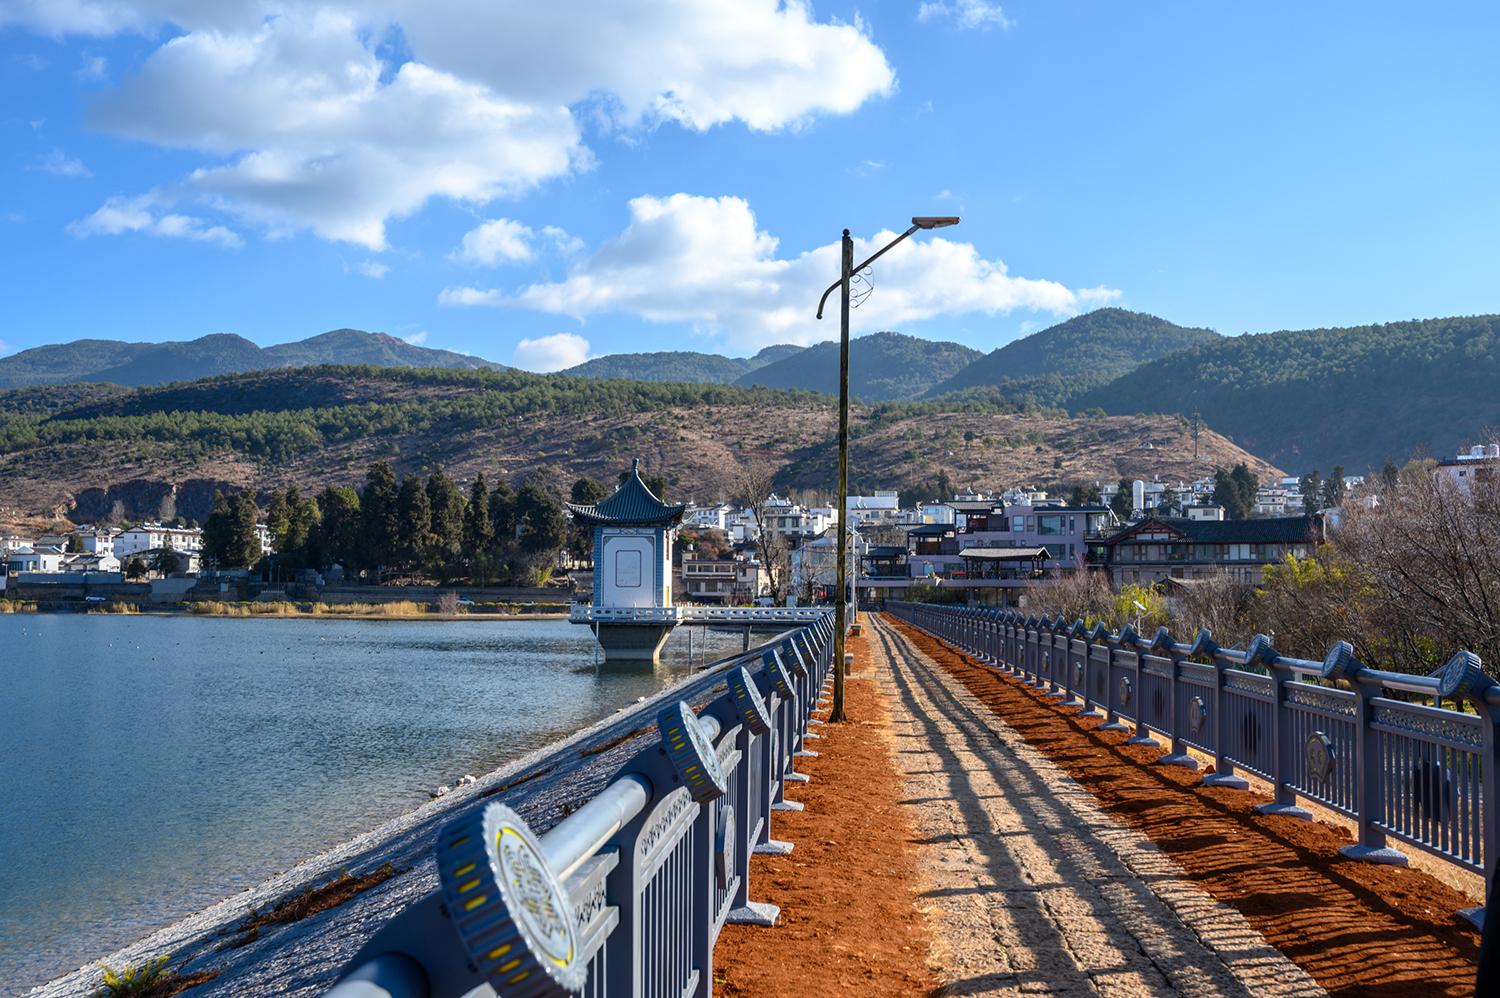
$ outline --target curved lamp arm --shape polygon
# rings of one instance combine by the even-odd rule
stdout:
[[[871,256],[851,269],[847,277],[851,277],[864,269],[895,246],[920,229],[931,229],[947,227],[958,224],[960,220],[957,216],[921,216],[912,218],[912,224],[908,229]],[[843,284],[845,277],[829,286],[820,299],[816,315],[819,320],[823,317],[824,306],[829,295]]]
[[[923,226],[914,224],[904,232],[866,260],[851,269],[850,275],[858,273]],[[843,284],[842,278],[829,286],[820,299],[816,315],[819,320],[823,317],[824,306],[829,295]]]

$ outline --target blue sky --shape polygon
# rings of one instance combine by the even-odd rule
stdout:
[[[159,340],[233,331],[265,345],[348,325],[535,368],[628,349],[702,349],[743,355],[771,342],[813,342],[837,331],[811,319],[819,290],[834,277],[840,228],[871,241],[918,213],[962,214],[963,225],[903,247],[876,268],[874,296],[856,313],[856,333],[889,328],[989,349],[1081,310],[1112,303],[1231,333],[1500,311],[1500,59],[1500,9],[1492,4],[1117,4],[962,0],[790,6],[769,0],[519,4],[401,0],[291,5],[252,0],[0,0],[0,290],[4,352],[81,337]]]

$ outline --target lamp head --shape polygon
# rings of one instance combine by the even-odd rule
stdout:
[[[959,224],[960,218],[956,216],[921,216],[912,218],[912,224],[918,228],[928,230],[952,226]]]

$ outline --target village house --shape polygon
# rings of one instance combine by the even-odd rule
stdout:
[[[1468,492],[1475,483],[1500,480],[1500,442],[1487,445],[1475,445],[1453,458],[1439,462],[1435,473]]]
[[[847,496],[846,509],[846,520],[855,530],[872,525],[894,524],[902,521],[902,512],[899,506],[899,492],[892,490],[878,490],[870,496],[853,495]]]
[[[1100,564],[1109,572],[1114,585],[1138,584],[1147,585],[1174,580],[1198,580],[1225,572],[1238,582],[1257,586],[1263,579],[1265,565],[1278,563],[1290,555],[1300,558],[1309,556],[1324,538],[1324,519],[1317,515],[1236,520],[1150,517],[1129,525],[1094,546]]]
[[[6,571],[8,575],[16,575],[23,572],[36,572],[51,573],[60,571],[65,555],[64,548],[56,545],[45,545],[39,543],[35,547],[25,546],[14,549],[6,555]]]
[[[171,527],[158,523],[144,523],[130,528],[120,533],[114,540],[114,554],[123,560],[130,556],[164,548],[180,552],[199,553],[202,549],[202,529]],[[262,539],[263,551],[269,540],[268,530]]]
[[[762,594],[768,584],[768,577],[760,561],[747,553],[725,553],[714,556],[701,556],[692,550],[683,553],[680,567],[678,589],[688,602],[725,605],[749,605]]]
[[[815,538],[807,540],[790,552],[790,591],[801,604],[831,599],[837,588],[837,558],[838,527],[830,527]],[[851,530],[848,548],[849,566],[849,578],[852,583],[864,556],[867,546],[858,532]]]

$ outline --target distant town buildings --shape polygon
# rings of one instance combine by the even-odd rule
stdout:
[[[1453,458],[1441,461],[1437,465],[1436,473],[1467,491],[1476,483],[1497,480],[1500,476],[1500,442],[1486,445],[1473,445]]]

